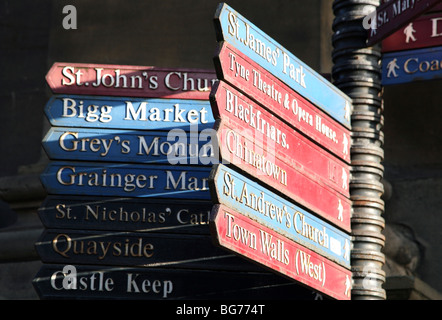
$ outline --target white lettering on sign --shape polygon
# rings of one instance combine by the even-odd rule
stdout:
[[[158,75],[150,75],[147,71],[137,70],[133,70],[128,74],[124,74],[128,70],[114,69],[105,69],[100,67],[90,68],[95,73],[86,77],[85,73],[89,70],[82,68],[76,68],[72,66],[64,66],[61,72],[62,76],[61,83],[64,86],[85,86],[114,88],[142,89],[147,88],[151,90],[155,90],[159,88],[160,81],[164,81],[164,86],[168,89],[174,91],[191,91],[208,92],[213,84],[218,80],[215,78],[193,77],[187,72],[183,72],[173,71],[166,74],[163,79],[159,79]]]
[[[296,270],[298,274],[302,273],[308,276],[312,279],[318,281],[324,287],[326,276],[326,271],[324,262],[318,260],[318,264],[311,261],[311,255],[306,253],[302,250],[298,250],[296,254]]]
[[[438,37],[442,36],[442,26],[440,31],[439,29],[439,22],[442,22],[442,17],[437,17],[439,18],[435,18],[431,19],[432,23],[432,33],[431,37]]]
[[[191,224],[194,225],[205,225],[209,224],[210,212],[210,211],[203,212],[197,213],[192,213],[187,209],[182,209],[177,212],[176,217],[178,222],[183,225]]]
[[[281,203],[275,203],[269,199],[263,191],[257,194],[249,190],[247,183],[241,181],[234,178],[231,174],[226,172],[224,175],[224,185],[222,191],[224,195],[232,199],[237,203],[245,206],[265,217],[267,217],[276,222],[283,227],[289,230],[293,228],[299,235],[327,249],[330,247],[330,238],[326,227],[324,226],[320,229],[308,223],[305,215],[300,212],[288,207]],[[340,242],[338,239],[336,242]]]
[[[322,123],[322,118],[318,115],[315,116],[316,124],[315,129],[329,139],[335,142],[336,143],[338,143],[336,131],[335,131],[328,126],[324,123]],[[346,148],[343,149],[346,150]]]
[[[63,28],[67,30],[72,29],[77,29],[77,10],[75,6],[73,5],[65,5],[63,8],[62,12],[63,14],[67,14],[63,19],[62,24]]]
[[[294,216],[294,227],[297,233],[310,240],[326,248],[329,248],[329,237],[325,225],[321,230],[309,224],[305,220],[305,215],[297,211]]]
[[[284,53],[283,54],[283,73],[287,74],[287,71],[291,79],[295,80],[298,83],[303,87],[306,88],[305,77],[305,75],[303,67],[301,66],[296,67],[295,64],[292,63],[290,58],[288,54]]]
[[[133,223],[140,222],[164,224],[169,216],[171,216],[172,212],[170,208],[165,208],[164,212],[155,212],[144,207],[137,210],[126,210],[123,204],[117,210],[113,209],[109,210],[106,206],[86,204],[84,208],[84,221],[97,221],[102,222],[107,221],[114,222],[128,222]],[[58,213],[56,218],[60,219],[66,216],[65,211],[69,214],[71,207],[58,204],[57,208]]]
[[[280,129],[269,123],[268,118],[259,110],[255,111],[253,105],[245,104],[243,105],[237,95],[226,89],[226,103],[225,110],[233,115],[271,140],[282,146],[282,147],[289,150],[289,146],[286,140],[288,136],[280,130]]]
[[[418,58],[410,58],[405,61],[404,66],[404,71],[409,74],[413,74],[417,72],[423,73],[435,71],[438,71],[442,69],[442,59],[440,60],[436,60],[436,59],[429,61],[425,60],[421,61],[420,62]]]
[[[210,80],[206,78],[193,78],[189,76],[187,72],[171,72],[166,75],[164,82],[166,87],[174,91],[182,90],[183,91],[196,91],[205,92],[210,91],[210,87],[218,80],[212,79]],[[177,81],[178,85],[174,84]]]
[[[269,85],[264,81],[261,78],[261,74],[255,70],[253,70],[253,86],[257,88],[259,90],[263,92],[268,96],[272,98],[272,99],[280,104],[282,103],[282,95],[276,88],[275,90],[274,84]]]
[[[167,157],[170,164],[198,164],[200,160],[202,164],[211,164],[216,163],[217,159],[213,144],[214,138],[207,133],[214,135],[213,129],[206,129],[197,136],[193,135],[189,137],[184,130],[175,129],[168,132],[167,140],[162,136],[151,137],[142,135],[126,136],[125,134],[119,135],[97,135],[90,132],[72,131],[66,131],[60,134],[58,140],[58,144],[61,150],[68,152],[80,153],[92,153],[104,158],[105,157],[113,158],[115,156],[135,156],[143,161],[145,157]],[[204,144],[200,144],[201,141],[208,142]]]
[[[73,118],[71,117],[84,118],[88,122],[94,122],[98,121],[104,123],[109,123],[112,119],[111,112],[113,107],[106,105],[99,106],[95,105],[84,106],[83,101],[79,100],[77,105],[76,99],[66,98],[62,98],[63,104],[63,110],[62,117]]]
[[[260,229],[259,230],[259,234],[252,232],[239,224],[235,223],[235,217],[227,212],[223,212],[227,221],[226,233],[226,237],[230,238],[253,250],[258,250],[257,244],[259,239],[260,249],[261,253],[267,256],[271,259],[278,261],[287,266],[290,262],[289,255],[290,253],[283,240],[278,239],[274,239],[272,235]]]
[[[158,175],[153,175],[135,174],[129,173],[125,174],[115,173],[108,173],[106,169],[97,170],[97,173],[92,170],[77,171],[76,167],[72,166],[63,166],[58,169],[56,176],[57,182],[65,186],[80,186],[115,188],[120,188],[129,193],[139,189],[155,189],[155,182],[158,178]],[[181,190],[204,191],[208,190],[208,178],[200,178],[193,176],[189,176],[187,171],[183,171],[178,175],[170,170],[166,170],[166,183],[165,190]]]
[[[155,211],[150,208],[144,207],[140,207],[136,210],[126,208],[124,204],[114,209],[110,209],[106,206],[95,204],[86,204],[82,206],[60,203],[55,206],[56,213],[54,217],[58,220],[62,219],[71,220],[80,220],[90,221],[124,223],[140,223],[157,224],[161,225],[166,223],[169,219],[176,218],[177,222],[182,225],[205,225],[209,223],[210,211],[193,211],[189,209],[181,209],[174,212],[171,208],[167,207],[160,211]]]
[[[279,239],[274,240],[272,235],[262,230],[258,230],[260,231],[260,236],[262,253],[286,265],[288,265],[290,262],[289,256],[290,254],[289,250],[285,248],[285,242]]]
[[[243,244],[250,247],[252,249],[257,250],[257,235],[243,227],[239,226],[239,225],[234,223],[234,216],[226,212],[225,211],[225,216],[227,219],[226,237],[232,238],[236,241],[240,241]]]
[[[399,15],[400,15],[404,12],[409,9],[413,9],[415,5],[416,1],[416,0],[398,0],[397,1],[393,3],[393,16],[394,18]],[[417,0],[417,1],[421,1],[419,0]]]
[[[131,293],[129,292],[140,293],[148,293],[152,291],[153,293],[158,294],[162,293],[162,297],[165,298],[173,291],[173,285],[172,281],[168,280],[163,281],[157,280],[152,281],[148,279],[141,280],[137,278],[141,275],[137,274],[127,273],[127,285],[126,292]]]
[[[281,206],[275,204],[268,200],[264,193],[257,194],[248,191],[247,185],[245,182],[239,191],[235,187],[237,182],[227,171],[224,175],[224,181],[223,194],[239,203],[259,213],[276,221],[281,224],[284,224],[287,228],[291,228],[291,219],[292,215],[288,212],[287,206],[283,205]]]

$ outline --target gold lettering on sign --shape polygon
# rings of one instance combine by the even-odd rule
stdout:
[[[68,259],[74,256],[82,255],[89,256],[95,256],[98,260],[102,260],[110,256],[119,257],[130,257],[151,258],[154,254],[154,245],[150,243],[144,243],[145,239],[140,237],[135,240],[127,238],[123,240],[113,240],[101,241],[93,240],[96,236],[87,237],[87,236],[76,239],[72,239],[68,234],[58,234],[52,241],[52,247],[55,252]]]

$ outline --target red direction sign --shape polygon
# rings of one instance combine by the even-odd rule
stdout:
[[[389,52],[413,49],[424,48],[438,46],[442,46],[442,12],[422,16],[403,27],[385,39],[382,43],[382,52]]]
[[[223,42],[220,46],[219,50],[215,57],[215,65],[219,79],[227,82],[253,99],[277,116],[331,152],[345,161],[350,162],[349,149],[350,151],[350,130],[340,124],[335,120],[298,93],[289,87],[258,64],[242,53],[227,42]],[[348,118],[350,118],[351,106],[348,104],[347,112]]]
[[[350,174],[349,166],[334,158],[322,150],[317,148],[304,138],[289,132],[286,140],[296,143],[296,149],[289,153],[278,152],[273,144],[269,144],[259,135],[253,135],[252,131],[238,128],[221,120],[216,128],[221,157],[224,163],[231,163],[277,189],[284,188],[290,189],[288,185],[301,182],[294,177],[312,180],[312,184],[317,182],[319,189],[326,186],[340,193],[345,197],[349,197],[349,182]]]
[[[68,63],[57,62],[53,64],[46,77],[47,82],[51,89],[55,93],[91,95],[119,96],[188,99],[200,99],[204,100],[208,99],[211,87],[216,81],[216,76],[215,71],[195,69],[171,69],[142,66],[112,65],[104,64]]]
[[[301,180],[295,179],[297,177],[306,182],[303,187],[311,186],[310,191],[316,190],[322,194],[330,191],[319,191],[328,187],[342,193],[345,197],[349,197],[348,183],[350,174],[348,165],[334,156],[330,154],[293,129],[256,103],[222,81],[213,88],[211,99],[212,108],[215,118],[221,119],[222,125],[217,129],[223,161],[230,162],[251,174],[261,178],[277,189],[283,188],[298,199]],[[284,176],[288,172],[294,173],[290,176]],[[286,183],[290,180],[291,187]],[[346,201],[343,196],[341,201]],[[278,178],[274,179],[276,174]],[[306,179],[312,180],[307,182]]]
[[[212,211],[210,223],[211,231],[219,246],[225,248],[268,268],[273,271],[295,280],[302,284],[319,291],[333,298],[343,300],[349,300],[351,292],[351,271],[346,269],[306,248],[284,237],[248,218],[222,205],[215,205]]]
[[[371,27],[368,31],[368,38],[367,45],[370,46],[384,39],[402,27],[412,22],[412,20],[421,15],[440,2],[440,0],[394,0],[381,4],[371,16],[370,14],[366,17],[371,17]]]

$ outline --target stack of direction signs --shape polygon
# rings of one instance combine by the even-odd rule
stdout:
[[[216,124],[217,135],[222,163],[214,166],[209,179],[211,195],[216,204],[212,210],[210,220],[211,231],[218,245],[307,287],[336,299],[350,299],[351,289],[350,255],[351,245],[350,230],[351,202],[349,198],[350,156],[351,137],[350,130],[351,100],[326,80],[226,4],[220,4],[215,14],[215,25],[219,46],[214,61],[219,82],[213,86],[210,96],[211,105]]]
[[[382,0],[381,5],[373,12],[366,17],[370,17],[370,28],[368,32],[367,47],[382,41],[382,86],[391,85],[423,80],[437,79],[442,77],[442,5],[440,0],[402,1],[392,1]]]
[[[150,299],[165,298],[186,293],[176,285],[180,278],[188,276],[187,272],[137,268],[150,266],[175,265],[190,267],[201,259],[215,258],[224,253],[214,251],[204,232],[211,204],[207,183],[210,167],[202,165],[201,160],[211,162],[211,139],[206,136],[203,142],[199,131],[213,127],[213,118],[208,99],[210,88],[216,79],[214,72],[199,70],[172,70],[149,67],[55,63],[47,74],[47,82],[55,94],[48,103],[44,111],[52,126],[43,141],[43,146],[51,161],[41,176],[41,180],[49,195],[39,210],[39,215],[46,229],[36,244],[36,249],[44,264],[33,283],[41,298],[111,298]],[[188,250],[197,244],[200,250]]]
[[[382,41],[382,49],[383,53],[382,60],[382,85],[391,85],[411,82],[416,81],[438,79],[442,78],[442,2],[427,11],[422,15],[411,21]]]
[[[287,280],[270,273],[259,272],[262,268],[257,267],[214,245],[209,228],[209,217],[212,206],[208,182],[211,166],[219,161],[212,144],[214,120],[209,101],[210,89],[217,80],[214,71],[113,65],[68,63],[55,63],[47,74],[47,82],[54,93],[44,110],[52,126],[43,141],[43,146],[51,161],[40,178],[48,194],[38,213],[45,229],[35,248],[44,264],[32,283],[41,298],[50,299],[72,298],[79,299],[177,299],[243,297],[250,294],[251,288],[264,288],[282,285],[287,287]]]

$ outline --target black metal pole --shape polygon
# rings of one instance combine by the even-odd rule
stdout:
[[[353,277],[352,300],[382,300],[386,299],[385,291],[382,287],[385,281],[385,273],[382,269],[385,263],[385,257],[382,251],[385,242],[385,238],[382,233],[385,226],[385,221],[382,216],[384,209],[384,203],[381,197],[384,191],[382,182],[383,176],[383,148],[384,138],[382,130],[383,124],[383,106],[381,80],[381,69],[380,62],[381,54],[379,45],[371,47],[366,47],[367,31],[363,26],[363,18],[380,4],[380,0],[334,0],[333,5],[333,10],[335,17],[333,23],[333,51],[332,55],[334,66],[332,72],[332,78],[335,85],[353,100],[353,110],[351,119],[352,129],[352,138],[351,159],[352,177],[350,181],[350,195],[353,205],[353,211],[351,220],[353,247],[351,254],[351,268]]]

